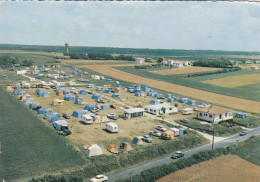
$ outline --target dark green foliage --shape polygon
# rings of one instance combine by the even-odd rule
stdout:
[[[1,56],[0,59],[0,67],[4,69],[5,69],[9,68],[15,64],[18,64],[22,66],[32,66],[32,62],[33,63],[31,60],[23,59],[23,60],[16,58],[18,57],[13,58],[7,55],[3,56]]]
[[[163,58],[158,58],[157,61],[157,63],[161,63],[163,60]]]
[[[135,67],[133,68],[138,69],[145,69],[154,68],[158,68],[162,66],[161,64],[152,64],[150,65],[142,65],[138,66],[140,65],[135,65]]]
[[[190,74],[185,74],[177,76],[178,77],[184,77],[182,78],[189,77],[195,77],[200,76],[211,75],[223,73],[238,71],[242,70],[241,69],[240,67],[234,67],[232,68],[225,68],[221,70],[215,71],[202,72],[198,73]]]
[[[231,61],[223,59],[219,59],[221,60],[202,60],[196,61],[192,64],[195,66],[208,67],[225,68],[233,67],[233,63]]]
[[[81,53],[71,52],[73,53],[69,53],[70,58],[73,59],[88,59],[88,57],[85,53]]]

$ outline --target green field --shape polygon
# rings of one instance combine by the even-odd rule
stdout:
[[[237,75],[248,73],[259,73],[260,71],[256,71],[244,70],[234,72],[226,73],[222,73],[218,74],[201,76],[189,78],[184,77],[186,78],[180,77],[182,76],[177,77],[173,75],[168,75],[166,76],[154,74],[146,70],[142,70],[136,69],[132,67],[115,67],[116,69],[141,76],[157,80],[164,81],[175,84],[180,85],[211,92],[241,98],[249,100],[258,101],[260,101],[260,92],[259,88],[260,83],[253,84],[249,86],[244,86],[233,88],[226,88],[213,85],[200,82],[200,81],[204,80],[220,78]]]
[[[1,149],[2,153],[0,155],[0,177],[8,181],[20,178],[28,178],[35,175],[41,175],[47,172],[56,172],[66,168],[72,168],[84,164],[84,161],[81,157],[72,147],[66,139],[56,133],[55,130],[48,125],[24,105],[16,100],[12,95],[6,92],[4,88],[0,87],[0,112],[1,116],[0,121],[0,133]]]

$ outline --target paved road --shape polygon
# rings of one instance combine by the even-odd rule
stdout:
[[[153,162],[147,163],[141,166],[140,166],[124,171],[108,176],[109,179],[108,182],[112,182],[121,178],[125,178],[129,177],[131,172],[132,172],[132,175],[136,174],[142,171],[147,169],[165,164],[168,164],[172,162],[174,160],[167,157]],[[248,134],[244,136],[235,135],[228,138],[224,140],[217,142],[214,144],[214,148],[226,147],[226,146],[248,139],[250,136],[255,135],[259,135],[260,133],[260,127],[259,127],[252,130],[248,131]],[[194,154],[200,151],[205,150],[211,149],[212,145],[213,144],[208,144],[203,146],[202,146],[185,152],[185,157],[189,157]]]

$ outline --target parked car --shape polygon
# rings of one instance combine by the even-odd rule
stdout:
[[[152,138],[150,136],[146,135],[144,135],[142,139],[144,141],[148,143],[152,143]]]
[[[103,182],[108,180],[108,177],[104,175],[101,174],[94,177],[95,178],[90,179],[90,182]]]
[[[241,133],[240,131],[240,136],[245,136],[247,133],[247,131],[242,131]]]
[[[188,123],[188,119],[184,118],[180,119],[181,122]]]
[[[63,136],[67,136],[73,133],[68,129],[64,129],[62,134]]]
[[[95,102],[99,103],[104,103],[106,102],[102,99],[100,99]]]
[[[65,113],[64,113],[62,117],[66,119],[70,119],[70,118],[69,114]]]
[[[160,137],[161,136],[161,132],[160,132],[156,130],[152,131],[151,130],[150,134],[156,136]]]
[[[163,99],[165,98],[161,95],[160,95],[156,98],[159,99]]]
[[[170,157],[173,159],[175,159],[183,157],[184,155],[182,151],[177,151]]]
[[[32,110],[38,111],[38,110],[43,107],[39,106],[35,107],[37,108],[32,108]]]
[[[161,125],[159,125],[154,128],[156,129],[163,132],[167,131],[167,129]]]
[[[107,113],[107,118],[114,120],[117,120],[118,119],[117,115],[113,113],[109,113],[108,115]]]

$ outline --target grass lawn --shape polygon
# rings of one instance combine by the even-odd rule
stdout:
[[[0,132],[1,148],[2,152],[0,158],[0,176],[6,180],[10,181],[16,179],[28,177],[36,175],[41,175],[47,172],[53,172],[68,168],[72,168],[84,164],[84,161],[81,157],[72,147],[65,138],[58,135],[55,130],[48,126],[37,116],[24,105],[16,100],[10,93],[6,92],[4,88],[0,87],[0,115],[1,113],[0,122]]]

